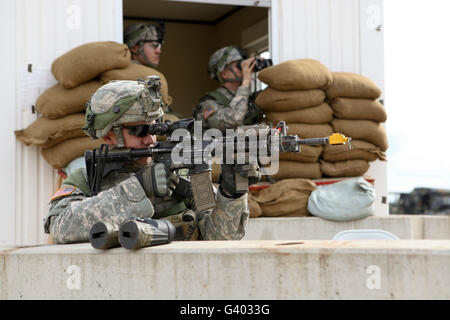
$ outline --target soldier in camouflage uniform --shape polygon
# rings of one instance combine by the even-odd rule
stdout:
[[[173,193],[179,178],[176,170],[170,170],[171,174],[167,176],[163,163],[156,164],[149,158],[142,158],[135,162],[127,164],[126,170],[114,171],[102,180],[99,193],[94,196],[89,196],[90,189],[87,182],[86,171],[83,167],[76,171],[63,181],[62,188],[52,197],[48,214],[44,221],[44,231],[50,233],[56,243],[72,243],[89,241],[89,232],[93,224],[102,221],[117,227],[129,218],[136,217],[150,217],[154,219],[164,218],[172,222],[177,227],[181,226],[185,233],[185,240],[201,239],[208,240],[239,240],[245,235],[245,229],[249,216],[246,193],[235,191],[235,175],[237,171],[247,177],[260,177],[258,166],[248,167],[237,165],[222,165],[222,182],[215,196],[216,208],[203,212],[194,212],[193,202],[189,199],[179,199]],[[86,123],[83,129],[92,138],[101,138],[112,148],[143,148],[152,146],[156,141],[155,136],[148,134],[149,124],[163,115],[162,108],[163,104],[160,95],[154,96],[141,81],[113,81],[98,89],[88,102],[86,109]]]
[[[237,47],[228,46],[220,49],[213,53],[208,64],[208,71],[211,78],[218,81],[221,86],[214,91],[206,93],[200,100],[193,112],[193,117],[197,120],[202,120],[204,129],[211,128],[215,128],[225,132],[225,129],[236,129],[238,126],[254,124],[258,116],[255,112],[249,105],[251,76],[254,66],[254,58],[247,59],[247,57],[243,50]],[[241,68],[238,68],[238,62],[242,59]]]
[[[160,58],[162,47],[165,30],[165,25],[163,21],[157,21],[159,22],[141,23],[136,23],[127,27],[124,32],[124,41],[128,46],[131,52],[131,62],[144,65],[154,68],[158,66]]]

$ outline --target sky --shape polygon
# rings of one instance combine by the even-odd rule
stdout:
[[[384,2],[385,69],[385,104],[388,116],[386,127],[390,146],[387,152],[388,162],[388,192],[409,192],[418,187],[426,187],[450,189],[450,18],[450,0],[390,0]]]

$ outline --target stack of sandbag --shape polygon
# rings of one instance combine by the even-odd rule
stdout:
[[[284,179],[259,190],[253,190],[248,193],[248,203],[251,218],[262,217],[297,217],[308,216],[312,215],[307,211],[309,197],[313,191],[317,189],[316,185],[311,180],[303,179]]]
[[[330,177],[355,177],[363,175],[369,168],[369,163],[378,159],[386,161],[385,152],[388,147],[387,135],[382,123],[386,121],[387,115],[384,106],[377,99],[381,96],[381,91],[373,81],[368,78],[358,74],[341,72],[334,72],[333,77],[333,85],[326,89],[327,98],[333,110],[333,119],[331,123],[334,132],[342,133],[352,138],[352,149],[348,150],[348,146],[325,146],[320,159],[322,175]]]
[[[85,150],[93,149],[99,147],[103,141],[100,139],[94,140],[84,134],[81,129],[84,124],[86,103],[90,98],[103,83],[98,80],[99,75],[110,70],[114,70],[128,67],[131,63],[130,52],[127,45],[113,42],[93,42],[78,46],[59,57],[52,64],[51,71],[58,83],[45,91],[38,97],[35,108],[42,115],[24,130],[19,130],[15,132],[17,138],[26,145],[33,145],[40,146],[42,154],[49,164],[58,169],[62,169],[74,159],[84,155]]]
[[[265,112],[267,120],[275,125],[280,121],[285,121],[288,126],[288,134],[295,134],[302,138],[309,138],[324,137],[329,135],[333,132],[330,122],[333,116],[333,112],[330,106],[326,101],[324,90],[330,86],[333,80],[332,73],[322,64],[318,61],[309,59],[301,59],[287,61],[260,71],[258,77],[261,81],[267,84],[268,88],[260,92],[254,102]],[[279,172],[271,177],[278,179],[290,179],[294,178],[317,179],[322,177],[320,169],[319,157],[323,150],[323,146],[302,146],[301,152],[297,154],[280,154]]]

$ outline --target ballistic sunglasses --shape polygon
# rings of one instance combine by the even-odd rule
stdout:
[[[127,126],[123,126],[121,127],[127,129],[129,134],[135,136],[141,137],[141,138],[146,136],[149,134],[151,134],[150,129],[151,129],[151,125],[149,124],[140,124],[142,125]]]
[[[147,43],[149,43],[153,49],[157,49],[162,47],[162,42],[157,41],[153,40],[145,40],[142,42]]]

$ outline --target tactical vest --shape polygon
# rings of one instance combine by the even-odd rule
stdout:
[[[208,92],[199,100],[199,103],[196,107],[193,112],[193,117],[197,120],[197,115],[202,112],[201,107],[199,104],[203,101],[212,99],[216,101],[221,105],[228,109],[231,99],[230,99],[218,90],[214,91]],[[258,107],[254,101],[254,96],[252,93],[249,97],[248,106],[248,110],[246,115],[244,119],[244,125],[252,125],[258,122],[262,118],[263,114],[262,110]],[[205,129],[210,128],[206,121],[205,122],[202,116],[203,126]]]

